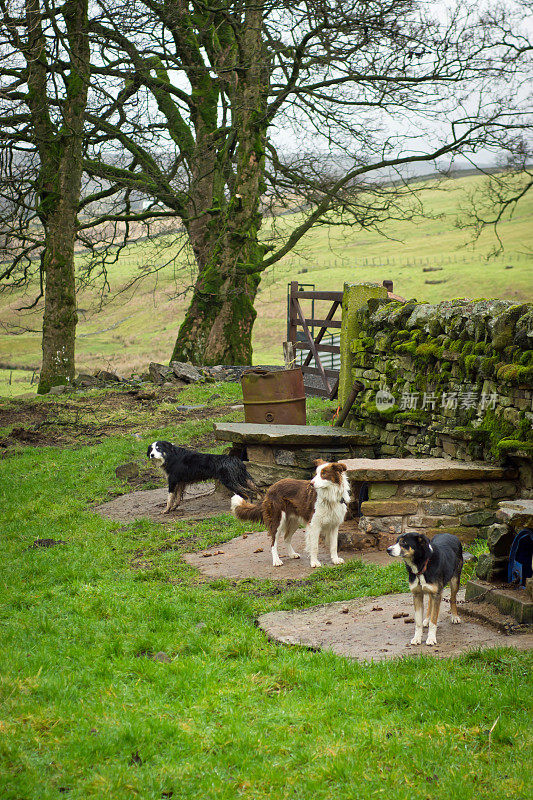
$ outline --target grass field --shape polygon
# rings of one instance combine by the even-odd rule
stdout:
[[[286,284],[291,280],[314,284],[317,289],[341,289],[345,281],[394,279],[395,291],[405,297],[433,301],[458,297],[499,297],[518,302],[533,299],[533,256],[532,241],[533,193],[527,194],[511,218],[501,223],[500,232],[506,249],[498,258],[487,259],[495,244],[494,235],[488,230],[474,247],[467,246],[468,234],[454,226],[467,194],[479,183],[479,178],[464,177],[429,186],[420,197],[428,217],[415,223],[399,222],[389,224],[386,239],[371,231],[341,228],[321,228],[311,231],[302,241],[299,248],[264,273],[256,305],[258,316],[254,331],[254,363],[279,363],[282,357],[281,343],[286,336]],[[126,374],[136,370],[145,371],[150,360],[167,362],[186,306],[186,298],[180,295],[191,283],[193,273],[181,254],[154,276],[139,280],[134,290],[120,291],[129,278],[142,275],[145,267],[166,264],[179,250],[171,239],[138,242],[125,249],[110,274],[112,300],[97,312],[98,294],[86,290],[80,291],[77,357],[79,369],[113,368]],[[40,337],[38,333],[0,336],[0,360],[9,364],[38,366],[40,361]],[[17,312],[24,299],[21,295],[0,297],[0,312],[4,322],[22,324],[37,331],[41,325],[38,312]],[[292,227],[296,219],[287,217],[276,220],[276,226]],[[265,220],[264,235],[270,236],[271,220]],[[9,393],[4,382],[0,382],[0,393]],[[423,272],[426,267],[442,268],[434,272]]]
[[[0,593],[2,640],[0,651],[0,797],[4,800],[107,800],[185,798],[268,800],[351,800],[355,797],[406,800],[525,800],[531,796],[531,655],[507,649],[477,652],[446,661],[425,657],[364,666],[330,654],[270,643],[253,622],[260,612],[406,590],[405,570],[396,562],[382,569],[356,560],[339,567],[325,568],[295,586],[262,581],[204,581],[179,557],[183,552],[223,542],[246,529],[226,514],[201,523],[180,522],[169,528],[143,519],[127,525],[98,517],[91,506],[128,489],[114,477],[116,464],[142,459],[146,445],[156,437],[176,437],[176,427],[154,427],[153,413],[127,413],[117,406],[108,422],[124,422],[124,432],[91,444],[107,422],[97,404],[101,391],[72,398],[44,398],[33,403],[37,411],[55,410],[48,435],[64,432],[67,415],[80,422],[79,439],[68,447],[11,447],[0,461],[3,563]],[[185,390],[179,397],[183,403],[205,402],[207,390],[221,395],[213,404],[223,407],[235,400],[236,385],[219,384]],[[208,418],[183,424],[178,431],[182,442],[204,437],[212,422]],[[30,547],[38,537],[65,542],[47,549]],[[31,405],[6,401],[3,409],[27,413]],[[313,400],[311,420],[318,418],[322,401]],[[169,663],[153,661],[149,655],[163,651]],[[90,400],[95,414],[79,411]],[[2,436],[10,429],[4,414]]]

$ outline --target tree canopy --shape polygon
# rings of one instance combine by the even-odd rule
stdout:
[[[263,270],[288,254],[314,225],[341,225],[385,231],[388,220],[420,212],[415,188],[407,179],[406,164],[447,163],[456,156],[517,149],[530,105],[525,88],[531,48],[522,23],[528,4],[498,5],[485,12],[472,2],[436,8],[411,0],[309,0],[295,3],[282,0],[163,0],[97,0],[88,23],[91,51],[91,79],[84,124],[83,185],[79,206],[77,237],[88,248],[124,241],[138,225],[175,220],[187,238],[197,269],[190,305],[178,335],[173,357],[198,363],[251,363],[251,330],[255,318],[254,301]],[[272,217],[268,237],[260,231],[266,214]],[[14,93],[25,80],[19,73]],[[106,250],[96,253],[105,265]],[[61,59],[51,72],[60,74]]]

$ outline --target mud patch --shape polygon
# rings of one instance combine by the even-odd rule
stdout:
[[[118,466],[115,470],[115,474],[118,479],[126,483],[133,489],[149,488],[153,489],[161,485],[161,471],[153,465],[149,463],[147,466],[136,462],[130,462]]]
[[[250,578],[275,580],[300,579],[305,578],[315,572],[309,565],[309,557],[305,554],[304,539],[304,532],[301,528],[293,535],[293,548],[302,555],[300,559],[289,559],[282,545],[280,556],[284,564],[280,567],[273,567],[270,542],[267,532],[252,532],[232,539],[224,544],[215,546],[199,552],[186,553],[182,556],[186,562],[195,567],[205,576],[211,578],[227,578],[239,580]],[[345,561],[360,557],[363,562],[384,565],[393,562],[386,552],[374,550],[368,550],[361,552],[339,550],[339,554]],[[331,566],[330,554],[321,546],[318,554],[323,566]]]
[[[36,539],[33,544],[28,547],[27,550],[33,549],[54,547],[54,546],[67,544],[67,542],[62,540],[46,539]]]
[[[460,625],[452,625],[448,605],[443,602],[437,633],[438,645],[431,647],[425,645],[411,646],[409,642],[414,632],[412,596],[409,592],[369,598],[360,598],[323,605],[300,611],[279,611],[261,615],[256,622],[269,638],[290,645],[300,645],[315,650],[326,650],[363,662],[388,660],[393,658],[426,655],[438,658],[455,656],[472,650],[502,647],[511,647],[521,650],[533,650],[533,632],[506,635],[494,628],[465,617]]]
[[[219,487],[215,489],[215,483],[205,483],[188,486],[185,492],[183,501],[179,509],[168,514],[162,513],[166,506],[167,494],[166,488],[133,492],[116,498],[92,509],[102,516],[121,522],[132,522],[141,518],[146,518],[165,524],[173,524],[177,521],[190,519],[199,520],[225,513],[229,513],[230,507],[230,495],[226,490]]]
[[[0,447],[9,452],[9,448],[24,446],[60,446],[65,447],[99,443],[107,437],[141,430],[147,426],[151,428],[192,421],[196,421],[223,416],[231,410],[231,405],[212,407],[206,406],[184,410],[185,406],[178,406],[174,409],[159,409],[162,403],[177,403],[176,392],[130,390],[109,392],[96,396],[75,395],[33,400],[11,400],[0,406],[0,428],[12,428],[0,440]],[[189,440],[193,446],[202,447],[215,442],[214,433]]]

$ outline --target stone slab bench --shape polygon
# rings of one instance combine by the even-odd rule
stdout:
[[[319,458],[328,461],[338,461],[356,457],[375,456],[377,439],[373,436],[361,432],[327,426],[287,425],[276,425],[245,423],[214,423],[215,438],[221,441],[232,442],[234,447],[242,449],[250,473],[259,487],[266,487],[283,478],[292,477],[299,479],[309,479],[313,473],[315,460]]]
[[[361,432],[327,426],[287,425],[276,425],[245,423],[215,423],[214,428],[216,438],[223,441],[230,441],[235,444],[250,444],[275,446],[288,445],[297,447],[312,445],[324,445],[328,447],[335,445],[365,445],[374,443],[376,438]]]
[[[498,480],[508,477],[514,477],[514,472],[499,466],[456,461],[450,459],[438,458],[421,459],[411,458],[383,458],[379,459],[350,459],[344,460],[348,469],[348,474],[352,480],[377,482],[392,481],[421,481]]]

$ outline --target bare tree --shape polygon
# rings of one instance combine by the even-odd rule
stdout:
[[[516,113],[509,89],[520,76],[524,54],[522,29],[514,27],[503,36],[490,19],[463,4],[440,19],[414,0],[308,0],[299,4],[282,0],[130,0],[100,0],[90,26],[102,60],[95,70],[103,113],[89,118],[92,155],[84,163],[89,173],[112,185],[152,196],[183,221],[199,270],[188,311],[177,338],[172,358],[207,363],[250,363],[254,302],[262,271],[292,250],[312,226],[339,224],[382,230],[388,219],[415,213],[417,203],[401,204],[402,195],[415,195],[400,171],[403,165],[440,159],[490,146],[490,135],[510,124]],[[289,224],[274,226],[270,241],[259,233],[268,208],[275,212],[298,211]]]
[[[514,90],[519,99],[520,115],[507,119],[505,124],[487,132],[492,147],[498,154],[498,168],[486,171],[485,178],[469,194],[468,201],[457,220],[457,227],[470,230],[475,241],[486,230],[491,228],[495,236],[494,255],[505,248],[499,232],[501,223],[513,215],[517,207],[533,187],[533,152],[532,127],[533,97],[531,79],[531,55],[533,51],[533,44],[526,34],[532,30],[533,18],[533,0],[517,0],[511,12],[499,6],[489,8],[485,15],[485,24],[492,29],[493,37],[515,62],[521,61],[524,67],[517,73]],[[523,31],[519,36],[516,31]]]
[[[23,0],[16,2],[0,1],[2,23],[0,44],[2,84],[0,95],[0,152],[2,171],[0,183],[0,201],[2,205],[2,234],[4,257],[12,256],[0,274],[0,278],[20,284],[26,281],[32,268],[32,257],[38,256],[44,307],[42,342],[43,359],[38,392],[45,393],[53,386],[70,382],[74,376],[75,330],[77,321],[74,264],[74,249],[82,171],[84,117],[90,76],[87,0],[68,0],[61,4],[46,0]]]
[[[501,224],[512,217],[520,203],[533,187],[533,170],[528,162],[517,164],[515,159],[504,161],[496,171],[487,173],[482,183],[468,193],[467,200],[462,206],[456,222],[457,228],[470,231],[475,242],[485,230],[492,229],[494,236],[494,243],[490,255],[494,256],[502,253],[504,249],[504,242],[500,234]],[[530,242],[524,241],[522,247],[531,253]]]
[[[406,178],[405,165],[428,163],[485,148],[501,149],[502,137],[510,147],[519,109],[513,105],[514,90],[523,78],[529,45],[517,18],[501,7],[489,16],[463,4],[439,19],[416,0],[309,0],[299,3],[273,0],[96,0],[88,26],[92,44],[90,99],[74,90],[85,86],[90,72],[84,35],[71,43],[65,10],[78,7],[75,0],[57,7],[52,0],[20,0],[20,14],[5,0],[0,0],[4,17],[2,114],[2,204],[16,210],[17,255],[8,269],[10,280],[25,281],[30,257],[45,244],[41,259],[41,274],[47,281],[45,296],[53,297],[47,252],[59,252],[49,244],[49,231],[73,237],[94,254],[85,276],[88,281],[97,262],[103,270],[118,253],[100,246],[125,242],[143,224],[155,226],[173,221],[186,233],[198,269],[190,303],[172,357],[199,363],[250,363],[254,302],[262,271],[305,242],[304,236],[315,225],[346,225],[356,232],[368,228],[384,232],[389,219],[410,217],[421,211],[416,188]],[[83,153],[84,176],[76,221],[72,191],[65,222],[54,226],[50,202],[80,170],[73,151]],[[75,322],[71,266],[64,268],[71,278],[59,281],[68,291],[71,330]],[[78,115],[66,126],[64,120],[85,107],[84,135]],[[40,76],[39,102],[34,102],[33,72]],[[25,8],[32,8],[41,27],[31,24]],[[38,59],[28,47],[40,46]],[[51,329],[45,315],[45,337]],[[86,70],[71,68],[83,61]],[[269,214],[268,236],[263,221]]]

